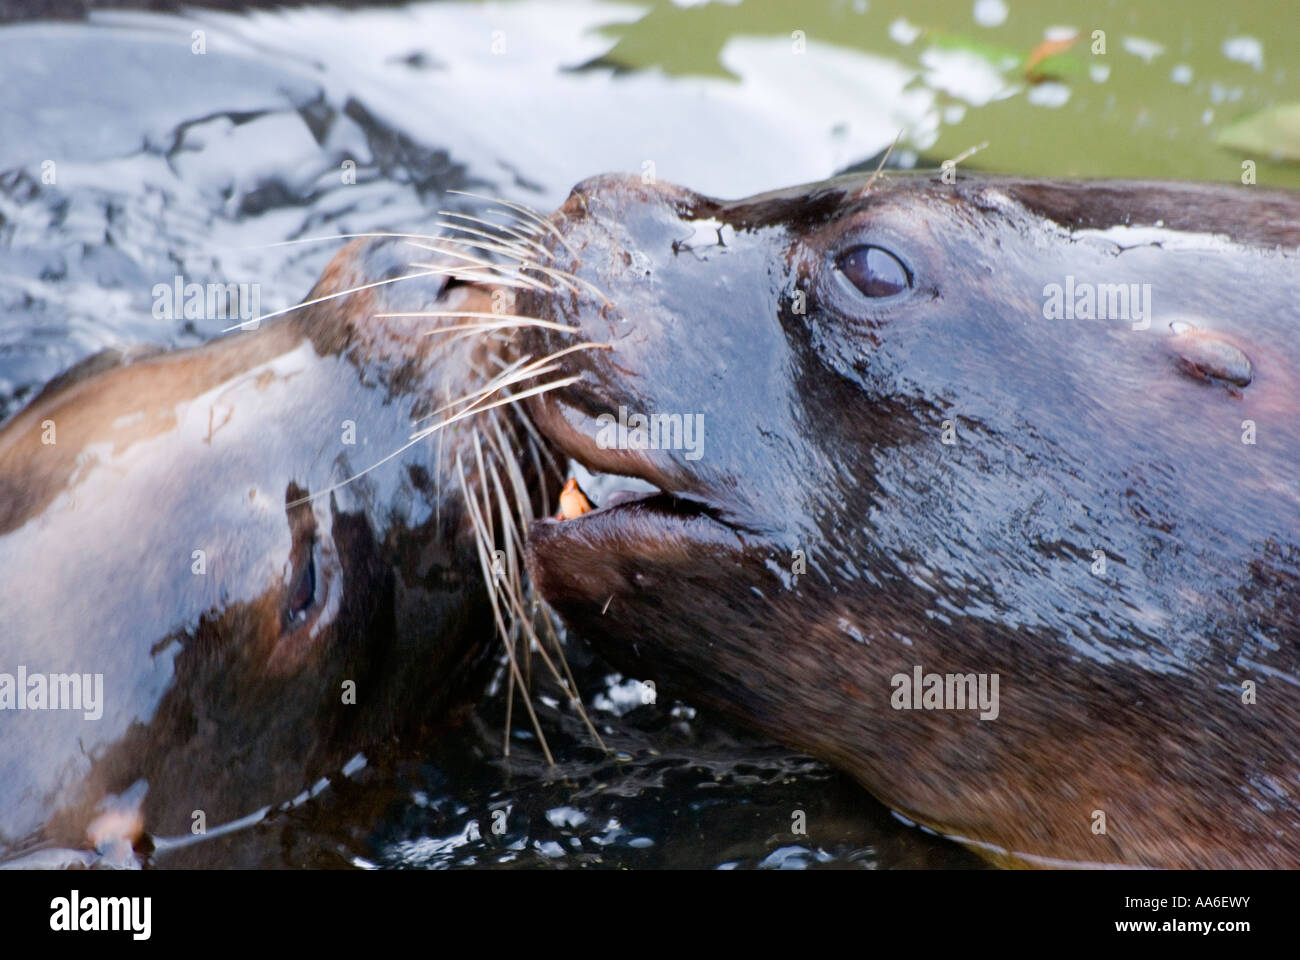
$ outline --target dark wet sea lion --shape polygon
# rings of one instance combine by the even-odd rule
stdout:
[[[474,313],[492,309],[488,290],[428,275],[323,301],[198,348],[117,361],[94,358],[50,385],[0,431],[0,675],[103,674],[96,719],[83,710],[0,709],[0,859],[55,844],[74,849],[146,832],[163,837],[188,837],[200,810],[209,829],[293,798],[321,776],[336,773],[355,752],[421,720],[435,721],[468,690],[494,633],[480,557],[461,491],[460,461],[474,496],[484,494],[482,467],[506,477],[520,452],[520,476],[535,477],[530,440],[514,412],[504,407],[467,417],[412,445],[412,422],[477,389],[499,373],[503,350],[486,336],[425,335],[442,320],[376,314],[438,310]],[[351,245],[334,259],[309,299],[411,273],[420,251],[386,240]],[[395,458],[345,485],[335,487],[399,449]]]
[[[651,481],[662,493],[611,499],[592,513],[532,525],[528,562],[537,590],[613,664],[845,768],[894,810],[1009,863],[1189,867],[1300,866],[1300,336],[1300,195],[1257,188],[1151,182],[1068,182],[916,175],[843,178],[730,203],[614,175],[584,181],[552,219],[564,235],[556,256],[607,296],[527,294],[520,310],[571,325],[614,349],[571,357],[580,382],[529,402],[539,430],[589,469]],[[597,440],[621,406],[630,414],[700,416],[704,442],[693,450],[608,448]],[[998,677],[996,719],[970,709],[895,709],[919,667],[921,708],[928,674]],[[1063,293],[1084,317],[1088,284],[1113,319],[1065,319]],[[565,337],[538,330],[534,350],[555,348]],[[1114,284],[1137,284],[1127,317]]]

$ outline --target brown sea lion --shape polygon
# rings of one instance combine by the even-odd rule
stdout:
[[[1251,187],[1144,182],[1071,182],[929,175],[842,178],[728,203],[638,178],[607,176],[582,182],[555,216],[554,258],[602,293],[524,294],[519,311],[564,324],[613,349],[568,358],[578,382],[529,402],[542,434],[591,470],[650,481],[659,493],[611,497],[596,510],[532,525],[527,562],[536,587],[572,627],[618,667],[844,768],[895,811],[1011,864],[1185,867],[1300,867],[1300,336],[1300,195]],[[531,351],[554,350],[571,335],[536,329]]]
[[[536,448],[518,414],[483,389],[499,381],[509,355],[490,326],[482,334],[447,329],[494,313],[489,289],[450,280],[438,257],[389,238],[353,244],[337,255],[302,308],[192,350],[93,358],[51,384],[0,431],[0,857],[32,864],[63,862],[40,851],[113,848],[119,860],[141,834],[184,839],[290,800],[365,748],[420,721],[436,722],[471,687],[495,630],[484,582],[480,527],[491,524],[499,534],[528,516],[546,488]],[[442,420],[450,425],[412,443],[413,432]],[[481,499],[477,526],[462,492]]]

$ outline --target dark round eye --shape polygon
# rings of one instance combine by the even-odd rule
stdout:
[[[853,248],[839,258],[838,267],[854,286],[866,297],[880,298],[893,296],[911,287],[911,275],[901,261],[889,251],[877,246],[866,245]]]

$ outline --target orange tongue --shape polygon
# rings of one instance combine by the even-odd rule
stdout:
[[[553,519],[560,520],[573,519],[591,511],[593,506],[579,486],[576,479],[571,477],[566,483],[559,496],[559,510]]]

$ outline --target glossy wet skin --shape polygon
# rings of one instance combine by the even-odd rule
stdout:
[[[413,723],[436,723],[472,683],[493,635],[480,564],[460,494],[456,456],[473,464],[472,420],[463,421],[348,485],[296,507],[290,501],[326,490],[405,445],[415,421],[497,373],[487,342],[423,336],[437,321],[375,317],[383,312],[486,308],[486,292],[471,287],[442,291],[442,278],[426,277],[323,303],[192,350],[163,354],[52,385],[0,432],[0,558],[6,581],[0,595],[0,670],[103,674],[103,717],[88,721],[80,711],[4,711],[0,720],[0,856],[47,843],[79,848],[103,800],[143,781],[142,828],[157,837],[189,837],[195,809],[203,811],[208,829],[289,800],[360,750]],[[411,249],[386,241],[352,245],[332,262],[312,296],[410,273]],[[53,446],[39,442],[46,420],[57,427]],[[355,704],[343,703],[346,681],[355,683]],[[517,427],[503,410],[499,425],[510,436]],[[205,573],[195,573],[195,550],[204,551]]]
[[[531,404],[534,420],[553,443],[594,470],[645,478],[671,495],[632,501],[531,530],[530,565],[537,587],[571,625],[624,671],[730,715],[845,768],[902,814],[1020,862],[1197,866],[1300,865],[1297,731],[1300,717],[1300,352],[1292,318],[1300,290],[1300,199],[1228,186],[900,178],[839,180],[727,204],[627,177],[586,180],[553,219],[567,242],[555,255],[609,297],[535,296],[521,310],[569,324],[615,349],[574,356],[582,382]],[[999,675],[999,716],[981,721],[976,710],[893,710],[891,677],[923,671]],[[631,412],[703,415],[703,455],[690,461],[683,450],[601,450],[596,417],[624,405]],[[1074,282],[1151,284],[1150,329],[1134,330],[1132,321],[1044,319],[1045,286]],[[1189,323],[1252,371],[1244,389],[1198,370],[1169,323]],[[1115,234],[1100,229],[1161,223],[1162,235]],[[537,350],[571,343],[564,335],[537,335]],[[1255,682],[1257,703],[1242,704],[1244,681]],[[1244,420],[1255,423],[1255,444],[1242,443]],[[808,572],[794,577],[795,551],[803,551]]]

